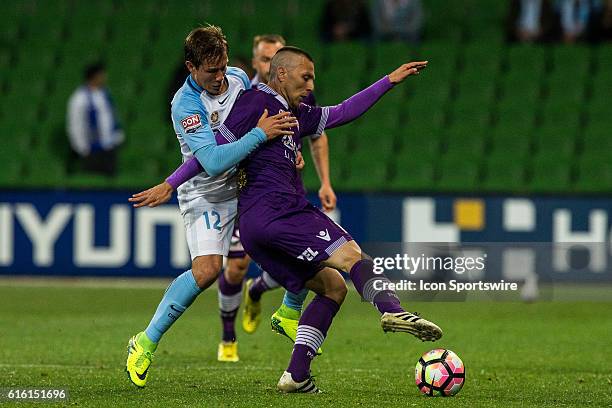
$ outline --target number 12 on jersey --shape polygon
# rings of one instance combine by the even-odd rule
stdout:
[[[213,210],[211,211],[205,211],[203,214],[204,219],[206,224],[206,228],[210,230],[211,228],[211,221],[213,222],[212,227],[213,228],[219,231],[221,231],[221,217],[220,215],[217,211]]]

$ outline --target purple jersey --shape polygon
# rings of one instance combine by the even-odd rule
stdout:
[[[319,135],[324,130],[328,115],[328,108],[317,107],[302,103],[296,110],[292,111],[298,121],[298,127],[293,129],[294,136],[284,135],[266,143],[256,150],[240,164],[240,188],[239,211],[243,212],[247,210],[260,199],[262,195],[274,192],[294,196],[299,196],[305,201],[301,178],[295,164],[302,136]],[[235,140],[255,127],[264,109],[268,109],[269,115],[290,111],[289,107],[285,99],[265,84],[259,84],[257,88],[245,91],[235,103],[232,111],[216,135],[218,144],[228,143]]]

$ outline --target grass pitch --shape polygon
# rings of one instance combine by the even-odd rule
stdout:
[[[79,406],[160,406],[278,406],[299,407],[328,406],[460,406],[464,407],[559,406],[612,406],[612,361],[609,356],[612,327],[612,302],[546,302],[530,304],[500,302],[434,303],[404,303],[408,310],[418,311],[441,326],[445,333],[441,342],[423,343],[404,333],[384,334],[379,326],[378,314],[352,290],[335,320],[323,348],[325,353],[314,360],[313,369],[317,383],[324,393],[319,395],[281,395],[276,392],[275,384],[288,363],[291,347],[286,339],[271,332],[265,319],[257,333],[248,336],[238,327],[238,338],[241,361],[233,364],[216,362],[216,349],[221,334],[215,289],[206,291],[164,337],[157,351],[147,388],[141,390],[130,384],[124,373],[127,340],[133,334],[145,328],[162,294],[165,284],[137,288],[128,284],[126,288],[51,284],[25,285],[0,280],[0,387],[69,388],[70,400],[62,405]],[[450,398],[431,398],[420,395],[414,383],[414,366],[421,354],[436,346],[453,349],[466,364],[466,385],[457,396]],[[264,297],[264,317],[269,316],[283,295],[278,290]],[[23,406],[40,404],[18,403]]]

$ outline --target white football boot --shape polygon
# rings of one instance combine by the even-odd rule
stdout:
[[[285,371],[279,380],[277,387],[278,390],[284,393],[319,393],[321,392],[317,387],[311,377],[302,382],[295,382],[292,378],[291,373]]]

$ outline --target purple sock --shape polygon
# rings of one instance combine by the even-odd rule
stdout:
[[[350,277],[356,289],[363,299],[371,303],[377,308],[380,313],[386,313],[384,312],[395,313],[404,312],[397,295],[394,290],[376,290],[374,283],[377,281],[390,282],[383,274],[377,274],[373,272],[374,266],[372,261],[368,259],[362,259],[353,265],[350,271]]]
[[[329,298],[323,296],[317,295],[310,303],[303,313],[299,321],[296,339],[291,358],[287,371],[291,373],[293,380],[300,383],[310,377],[310,365],[312,360],[315,356],[318,349],[322,344],[333,319],[340,307],[336,302]]]
[[[242,281],[238,284],[232,284],[227,281],[223,271],[218,278],[218,299],[223,331],[222,341],[231,342],[236,340],[235,327],[235,321],[237,313],[241,300]]]
[[[256,278],[253,283],[249,289],[249,296],[255,301],[259,301],[263,293],[271,289],[277,288],[280,285],[275,281],[273,280],[267,272],[263,271],[261,275]]]

